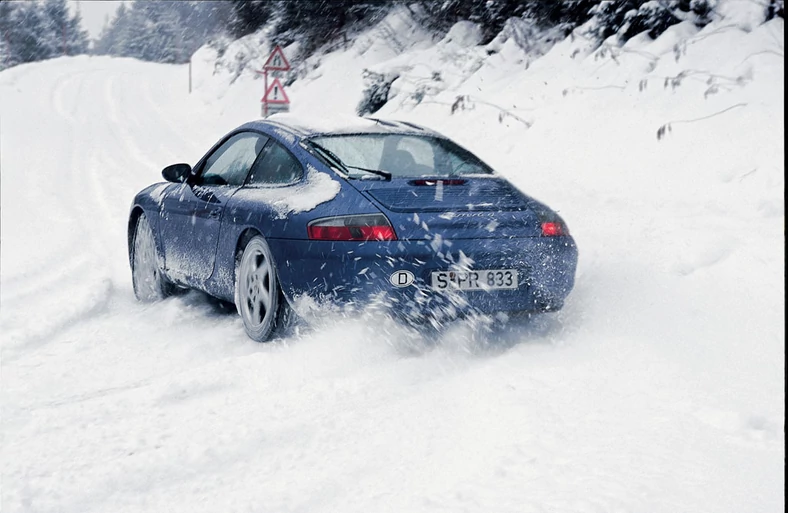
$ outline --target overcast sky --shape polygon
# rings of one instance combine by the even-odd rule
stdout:
[[[69,5],[73,13],[78,7],[82,17],[83,28],[87,30],[91,39],[97,39],[107,18],[111,19],[119,6],[123,3],[129,3],[122,1],[92,0],[68,0]]]

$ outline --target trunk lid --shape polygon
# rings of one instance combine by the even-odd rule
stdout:
[[[399,238],[406,240],[435,240],[437,236],[442,239],[505,238],[535,237],[541,235],[540,220],[535,208],[539,204],[519,191],[503,178],[494,176],[473,176],[432,179],[394,179],[390,181],[372,180],[356,180],[349,182],[382,209],[391,221]]]

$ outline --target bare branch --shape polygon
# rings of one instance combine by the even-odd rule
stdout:
[[[734,109],[747,106],[747,103],[739,103],[726,108],[717,112],[698,118],[683,120],[675,120],[664,124],[657,129],[657,139],[660,140],[668,133],[672,132],[672,124],[682,124],[692,123],[709,119]]]

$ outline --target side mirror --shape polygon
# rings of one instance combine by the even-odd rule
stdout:
[[[169,182],[178,183],[185,183],[191,173],[192,169],[190,165],[185,163],[178,163],[165,167],[162,171],[163,178]]]

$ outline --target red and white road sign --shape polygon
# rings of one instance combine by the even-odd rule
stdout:
[[[285,56],[280,46],[277,45],[274,49],[265,63],[262,70],[269,71],[286,71],[290,70],[290,65]]]
[[[280,46],[277,45],[269,56],[264,65],[263,70],[257,72],[264,75],[265,83],[265,92],[263,98],[261,99],[263,116],[266,117],[273,111],[284,111],[288,110],[290,101],[277,75],[291,69],[290,65],[285,56]],[[268,79],[269,71],[275,78],[269,86]]]
[[[267,104],[289,104],[290,102],[279,79],[275,78],[266,91],[264,96],[261,101]]]

